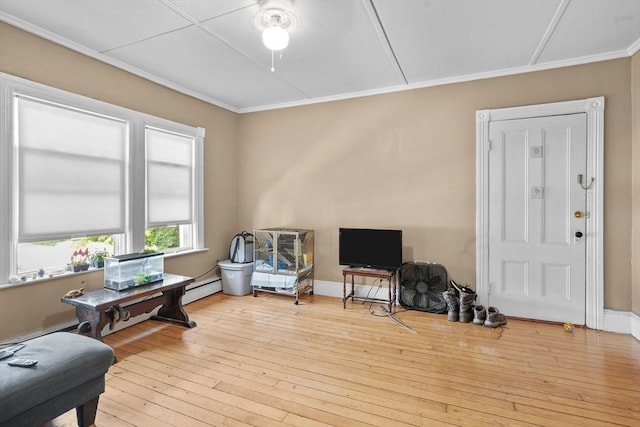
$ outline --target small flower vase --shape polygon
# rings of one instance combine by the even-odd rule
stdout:
[[[91,261],[91,267],[94,268],[103,268],[104,266],[104,261]]]

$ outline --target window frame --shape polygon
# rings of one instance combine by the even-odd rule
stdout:
[[[151,115],[140,113],[137,123],[138,140],[143,152],[146,148],[146,131],[147,127],[183,135],[194,138],[193,167],[193,190],[192,206],[193,212],[192,249],[202,249],[204,245],[204,187],[203,142],[205,135],[205,129],[200,127],[196,128],[159,118]],[[143,250],[145,246],[146,214],[146,187],[147,165],[145,154],[144,159],[144,168],[138,169],[142,174],[140,181],[142,185],[139,194],[144,194],[145,197],[131,198],[131,203],[135,205],[132,211],[144,212],[144,216],[140,220],[144,222],[141,232],[132,235],[134,246],[139,250]],[[184,238],[181,234],[181,243]]]
[[[2,252],[8,254],[0,257],[0,286],[8,281],[9,277],[14,274],[17,263],[17,231],[18,200],[15,165],[18,160],[18,154],[13,138],[15,126],[15,116],[14,101],[16,94],[35,98],[69,107],[124,120],[128,123],[128,146],[126,162],[125,207],[125,229],[123,242],[113,242],[124,254],[143,250],[145,245],[146,214],[146,176],[145,127],[149,126],[194,137],[195,142],[193,172],[194,185],[192,199],[194,216],[192,225],[193,246],[186,250],[200,250],[204,248],[204,191],[203,150],[205,129],[186,125],[91,98],[0,72],[0,246]]]

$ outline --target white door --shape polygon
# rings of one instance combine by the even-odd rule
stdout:
[[[582,187],[589,184],[586,180],[586,114],[566,115],[491,122],[489,126],[490,151],[489,156],[489,286],[488,305],[497,307],[500,311],[509,316],[579,324],[585,324],[585,283],[586,239],[585,220],[586,192]]]

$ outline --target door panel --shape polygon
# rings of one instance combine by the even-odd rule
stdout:
[[[503,176],[502,197],[503,203],[500,208],[502,219],[503,229],[502,233],[504,241],[515,243],[526,243],[528,239],[527,215],[528,205],[528,198],[526,190],[528,186],[527,173],[522,173],[528,169],[527,154],[527,133],[518,129],[515,133],[506,131],[502,136],[510,143],[501,145],[502,154]]]
[[[575,211],[584,211],[586,204],[586,194],[577,181],[578,174],[586,174],[586,114],[571,115],[491,122],[489,132],[492,147],[489,156],[489,303],[510,316],[585,324],[585,237],[576,238],[575,233],[580,230],[586,237],[585,218],[573,216]]]

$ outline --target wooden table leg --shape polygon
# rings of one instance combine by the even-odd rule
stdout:
[[[392,276],[391,276],[387,279],[388,281],[388,296],[389,312],[392,313],[392,304],[393,306],[392,299]]]
[[[108,324],[109,324],[111,320],[107,314],[103,311],[90,310],[82,307],[76,307],[76,313],[79,323],[78,328],[80,332],[83,332],[88,325],[89,336],[103,342],[101,334],[102,329]]]
[[[352,298],[352,302],[356,301],[355,300],[355,275],[352,274],[351,277],[351,290],[350,294]]]
[[[185,291],[184,287],[172,289],[167,291],[163,291],[163,295],[165,299],[164,303],[159,310],[157,315],[151,317],[153,318],[151,319],[168,321],[181,324],[189,328],[197,326],[195,321],[189,320],[188,315],[182,305],[182,296],[184,295]]]
[[[347,273],[343,272],[343,309],[346,309],[346,302],[347,298],[346,289],[346,274]]]
[[[393,304],[396,305],[397,301],[398,280],[398,275],[397,271],[394,271],[393,274],[393,299]]]

